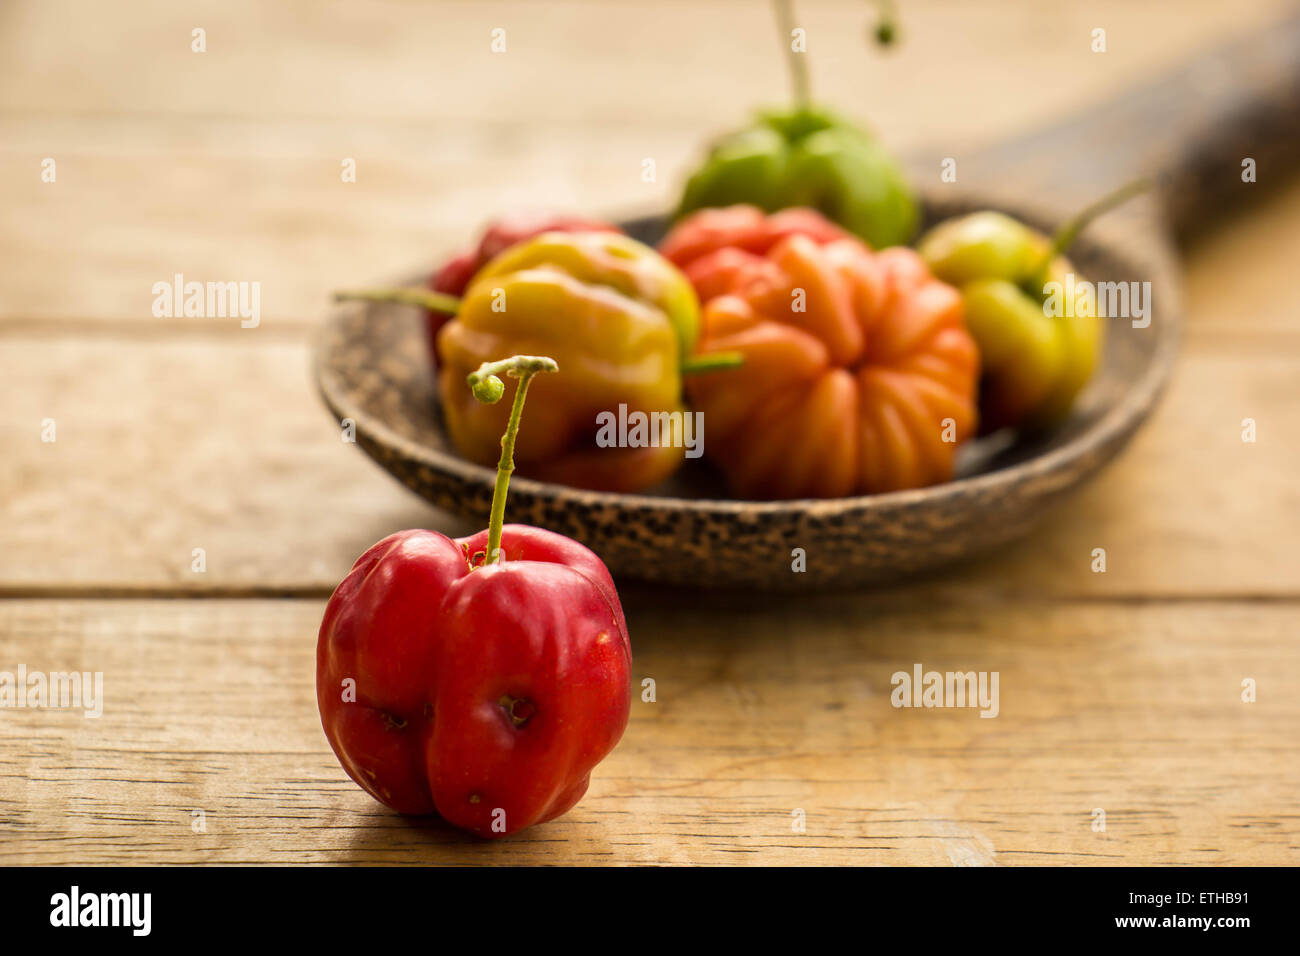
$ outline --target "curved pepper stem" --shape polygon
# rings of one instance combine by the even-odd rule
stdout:
[[[807,108],[810,103],[810,87],[805,53],[796,52],[791,42],[795,18],[792,0],[774,0],[774,9],[779,29],[782,35],[782,41],[786,48],[786,54],[790,72],[794,104],[797,109]]]
[[[558,364],[550,357],[517,355],[510,358],[483,364],[466,378],[476,400],[485,404],[494,404],[503,397],[505,388],[500,376],[504,374],[519,379],[506,430],[501,441],[502,453],[499,461],[490,514],[487,545],[483,566],[499,561],[506,501],[511,474],[514,470],[513,453],[528,387],[533,376],[540,372],[558,372]]]
[[[793,0],[773,0],[777,24],[786,48],[794,105],[796,109],[807,109],[811,102],[810,86],[806,53],[796,52],[791,44],[792,33],[795,27],[795,16]],[[894,0],[871,0],[877,9],[877,21],[871,33],[879,47],[891,47],[898,38],[897,15]]]
[[[335,292],[333,297],[335,302],[362,301],[416,305],[438,313],[457,314],[460,307],[460,301],[457,297],[420,288],[394,288],[373,290],[343,290]]]
[[[1063,223],[1053,235],[1050,248],[1031,272],[1025,288],[1036,295],[1040,293],[1053,260],[1067,250],[1086,226],[1103,214],[1151,188],[1152,182],[1147,178],[1140,178],[1129,182],[1092,203]]]

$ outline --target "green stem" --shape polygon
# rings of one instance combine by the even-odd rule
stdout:
[[[877,43],[883,47],[891,46],[896,40],[898,34],[897,25],[897,13],[893,0],[874,0],[878,13],[878,19],[874,33]]]
[[[785,46],[790,75],[794,105],[798,109],[806,109],[810,103],[810,86],[807,68],[806,52],[800,53],[793,50],[792,35],[795,25],[795,14],[792,0],[774,0],[774,9],[779,29]]]
[[[1141,178],[1127,183],[1110,193],[1097,200],[1063,223],[1054,233],[1050,248],[1029,274],[1030,278],[1026,288],[1035,290],[1035,295],[1041,290],[1054,259],[1065,252],[1087,225],[1101,215],[1150,188],[1152,184],[1149,179]]]
[[[744,364],[744,356],[738,352],[721,352],[704,355],[690,356],[682,361],[681,371],[683,375],[697,374],[739,367]]]
[[[395,288],[372,290],[342,290],[334,293],[334,302],[363,301],[415,305],[440,313],[457,314],[461,303],[457,297],[420,288]]]
[[[549,357],[517,355],[507,359],[484,363],[466,378],[476,400],[486,404],[494,404],[504,396],[504,384],[499,376],[503,374],[519,379],[506,430],[501,441],[502,454],[499,461],[491,508],[484,567],[499,560],[506,501],[511,474],[514,470],[513,454],[528,387],[533,376],[540,372],[558,372],[558,364]]]

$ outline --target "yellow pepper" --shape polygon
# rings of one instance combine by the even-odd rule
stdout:
[[[550,232],[507,249],[477,273],[461,301],[458,315],[438,332],[439,392],[448,432],[462,456],[486,466],[497,462],[509,404],[483,405],[464,387],[466,376],[485,362],[520,353],[552,356],[561,372],[532,384],[538,399],[530,404],[530,426],[520,434],[514,455],[520,475],[598,490],[637,491],[660,482],[679,467],[685,455],[679,442],[647,447],[601,447],[598,420],[602,413],[667,413],[682,421],[682,361],[693,349],[698,332],[698,303],[692,286],[678,270],[649,247],[620,234]]]
[[[962,293],[967,327],[977,342],[982,360],[980,420],[984,433],[1007,427],[1033,431],[1047,429],[1064,420],[1098,365],[1104,347],[1105,325],[1094,298],[1060,303],[1060,290],[1074,287],[1074,266],[1062,255],[1091,220],[1149,187],[1147,180],[1137,180],[1106,195],[1066,221],[1050,238],[997,211],[980,211],[940,223],[923,236],[916,248],[936,277],[957,287]]]
[[[986,211],[943,222],[923,238],[918,249],[936,276],[961,289],[968,328],[978,343],[983,362],[980,413],[984,433],[1007,427],[1042,430],[1064,419],[1096,367],[1104,341],[1104,326],[1092,303],[1082,303],[1061,317],[1048,314],[1042,289],[1049,282],[1064,284],[1075,268],[1062,255],[1048,257],[1052,242],[1045,236],[998,212]]]

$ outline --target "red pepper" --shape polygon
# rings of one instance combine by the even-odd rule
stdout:
[[[792,235],[805,235],[821,245],[851,236],[847,232],[828,220],[815,210],[799,207],[790,208],[768,215],[756,206],[740,204],[726,207],[706,209],[693,214],[676,225],[659,244],[660,253],[683,269],[701,258],[722,249],[738,249],[762,256],[778,243]]]
[[[498,837],[554,818],[570,810],[587,790],[591,770],[619,742],[629,717],[631,652],[624,615],[612,579],[600,559],[580,543],[541,528],[502,524],[514,444],[528,382],[535,372],[556,370],[551,359],[520,356],[485,365],[469,377],[477,398],[493,402],[502,396],[502,372],[519,378],[511,418],[505,434],[489,529],[456,541],[434,531],[410,530],[387,537],[363,554],[329,600],[321,626],[317,652],[317,697],[325,733],[345,770],[362,788],[390,808],[406,814],[437,814],[453,824],[486,837]]]
[[[462,252],[446,262],[430,277],[429,288],[436,292],[459,298],[463,295],[474,275],[501,252],[516,244],[550,231],[569,232],[620,232],[618,228],[606,222],[574,216],[535,212],[522,212],[490,222],[476,247]],[[427,317],[430,350],[435,368],[441,366],[434,343],[439,329],[452,317],[450,313],[428,310]]]
[[[769,284],[781,281],[780,272],[767,257],[769,252],[782,241],[792,236],[807,236],[820,246],[852,236],[814,210],[800,207],[791,208],[769,215],[753,205],[735,205],[729,207],[704,209],[691,215],[676,225],[659,244],[660,253],[680,268],[695,289],[702,303],[757,282]]]

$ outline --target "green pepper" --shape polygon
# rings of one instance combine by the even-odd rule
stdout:
[[[826,110],[814,108],[761,112],[755,125],[723,138],[713,147],[705,163],[689,178],[678,211],[680,216],[697,209],[747,203],[771,212],[790,207],[805,206],[814,208],[877,248],[906,243],[916,231],[917,207],[898,164],[869,133]]]
[[[770,212],[801,206],[814,208],[877,248],[907,243],[915,233],[918,217],[916,202],[897,162],[868,131],[833,112],[810,104],[805,53],[790,51],[790,69],[794,94],[793,108],[761,111],[750,126],[723,137],[712,146],[703,165],[689,178],[677,211],[679,217],[701,208],[749,204]],[[794,15],[788,3],[776,4],[781,33],[788,38]]]
[[[1059,314],[1047,307],[1051,289],[1063,288],[1074,268],[1061,253],[1092,218],[1147,187],[1141,182],[1127,185],[1070,220],[1051,239],[1008,216],[995,211],[981,211],[940,223],[918,242],[918,250],[935,276],[961,289],[967,326],[980,349],[982,372],[980,395],[981,432],[987,433],[1006,427],[1038,431],[1063,421],[1094,372],[1104,344],[1104,324],[1093,300],[1071,304]]]

